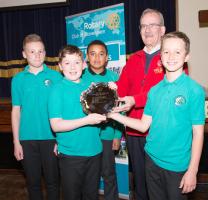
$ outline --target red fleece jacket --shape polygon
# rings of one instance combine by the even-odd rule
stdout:
[[[160,55],[159,53],[154,56],[151,62],[147,73],[145,75],[145,53],[142,49],[134,54],[130,57],[122,71],[121,75],[118,81],[117,82],[118,90],[118,94],[120,97],[129,96],[133,96],[135,100],[135,106],[126,114],[129,116],[135,118],[140,119],[143,113],[143,110],[146,103],[147,98],[147,94],[152,86],[156,85],[157,83],[163,79],[164,75],[164,70],[162,66],[162,64],[160,60]],[[139,136],[143,136],[147,134],[148,133],[141,133],[128,127],[127,127],[126,131],[128,135]]]

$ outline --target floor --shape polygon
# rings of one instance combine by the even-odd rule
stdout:
[[[4,133],[0,133],[0,148],[1,146],[0,155],[0,200],[26,200],[27,198],[27,191],[26,189],[24,176],[21,170],[22,168],[19,162],[16,161],[13,155],[13,151],[12,134]],[[200,164],[200,174],[198,180],[198,184],[199,183],[196,190],[189,196],[189,200],[208,200],[208,134],[206,134],[204,144],[202,156]],[[102,197],[101,195],[99,200],[104,200],[103,195]],[[208,130],[206,130],[206,133],[208,133]],[[135,199],[130,199],[133,200]]]
[[[20,170],[4,170],[0,169],[0,200],[28,200],[27,197],[27,192],[24,175],[22,171]],[[104,200],[104,198],[101,194],[99,200]]]
[[[0,169],[0,200],[27,200],[27,192],[26,188],[24,175],[22,171],[20,170]],[[196,191],[189,196],[189,200],[208,200],[208,183],[204,180],[208,177],[204,176],[201,176],[200,178],[200,182],[197,187]],[[101,195],[99,200],[104,200],[103,196]]]

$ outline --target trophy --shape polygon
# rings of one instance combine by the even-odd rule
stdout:
[[[80,100],[83,108],[84,112],[88,114],[91,113],[106,114],[110,112],[111,112],[112,108],[115,107],[118,99],[117,92],[109,87],[107,83],[92,83],[88,89],[82,92]]]

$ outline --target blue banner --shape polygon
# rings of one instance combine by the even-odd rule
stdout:
[[[112,6],[103,8],[91,11],[70,16],[66,17],[67,44],[72,44],[77,46],[83,51],[84,57],[86,54],[86,49],[88,44],[92,41],[97,39],[103,41],[107,45],[109,53],[109,61],[107,67],[118,73],[119,73],[126,62],[126,57],[125,34],[124,9],[124,4],[119,4]]]

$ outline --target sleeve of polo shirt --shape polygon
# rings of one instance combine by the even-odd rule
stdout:
[[[150,116],[152,116],[152,111],[151,106],[152,108],[151,97],[152,96],[151,93],[152,93],[150,89],[150,92],[148,94],[147,100],[144,110],[144,114]]]
[[[51,91],[49,96],[48,107],[49,117],[50,119],[55,118],[62,118],[62,96],[59,88],[57,87],[53,87]]]
[[[190,113],[192,125],[203,125],[205,122],[205,92],[201,86],[198,87],[191,91],[190,100]]]
[[[11,85],[11,89],[12,105],[15,106],[21,106],[22,102],[21,104],[21,93],[20,84],[19,86],[20,80],[19,82],[17,77],[13,77],[12,80]]]

